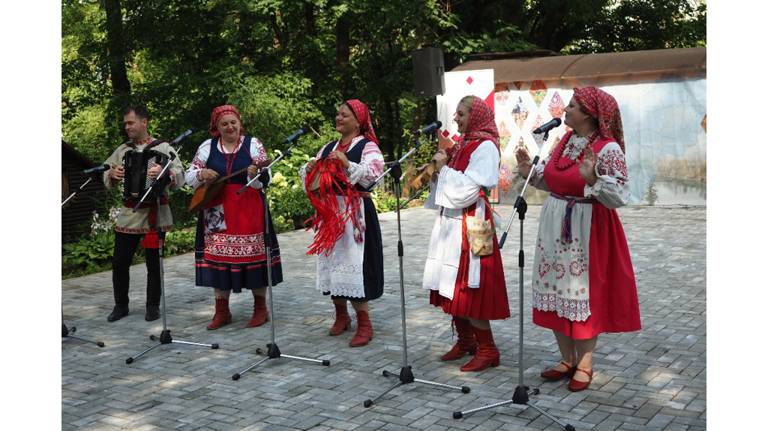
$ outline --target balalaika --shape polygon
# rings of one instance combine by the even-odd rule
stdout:
[[[150,149],[163,141],[156,140],[145,147],[143,151],[130,150],[124,154],[123,163],[125,172],[124,183],[124,191],[123,196],[124,200],[137,201],[145,194],[151,183],[147,175],[149,167],[155,164],[162,166],[166,164],[169,158],[166,154]],[[164,175],[160,182],[150,194],[147,198],[147,202],[151,202],[159,196],[170,181],[168,175]]]

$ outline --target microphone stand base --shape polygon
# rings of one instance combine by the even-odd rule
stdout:
[[[105,347],[105,344],[101,341],[96,341],[81,337],[72,335],[76,332],[77,328],[73,326],[74,327],[68,328],[62,321],[62,338],[70,338],[97,345],[99,347]]]

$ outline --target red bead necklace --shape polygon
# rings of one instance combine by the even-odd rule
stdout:
[[[587,143],[574,160],[567,157],[562,157],[568,144],[570,140],[570,136],[568,141],[564,142],[561,146],[558,152],[556,152],[554,157],[553,162],[557,170],[561,171],[566,170],[573,166],[577,161],[581,161],[584,149],[592,146],[592,144],[598,135],[597,130],[589,135],[587,139]],[[561,160],[563,159],[567,160],[564,162]]]

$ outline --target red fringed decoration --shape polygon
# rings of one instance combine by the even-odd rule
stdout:
[[[305,179],[305,185],[310,202],[316,210],[314,215],[304,223],[316,231],[313,243],[308,248],[307,255],[320,254],[330,255],[336,243],[344,233],[346,223],[354,218],[360,207],[360,196],[357,190],[353,187],[346,186],[347,178],[340,161],[336,159],[329,159],[325,158],[317,161],[315,167],[307,175]],[[341,195],[344,199],[344,209],[340,210],[337,195]],[[311,186],[316,180],[319,176],[319,188],[313,191]]]

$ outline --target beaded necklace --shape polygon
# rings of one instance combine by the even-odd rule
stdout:
[[[553,161],[555,168],[560,171],[566,170],[573,166],[578,161],[581,159],[581,155],[586,147],[590,147],[598,135],[597,130],[596,130],[584,138],[578,136],[574,134],[572,134],[568,141],[561,146],[560,151],[556,152]],[[562,157],[570,143],[572,147],[574,147],[581,142],[570,142],[572,141],[583,140],[585,143],[579,151],[573,155],[574,158],[567,157]],[[564,163],[563,159],[567,160]]]
[[[226,146],[225,148],[223,138],[220,142],[221,152],[224,155],[226,164],[226,174],[230,176],[236,154],[240,146],[243,137],[241,135],[236,143],[232,152],[230,153],[225,152]]]

